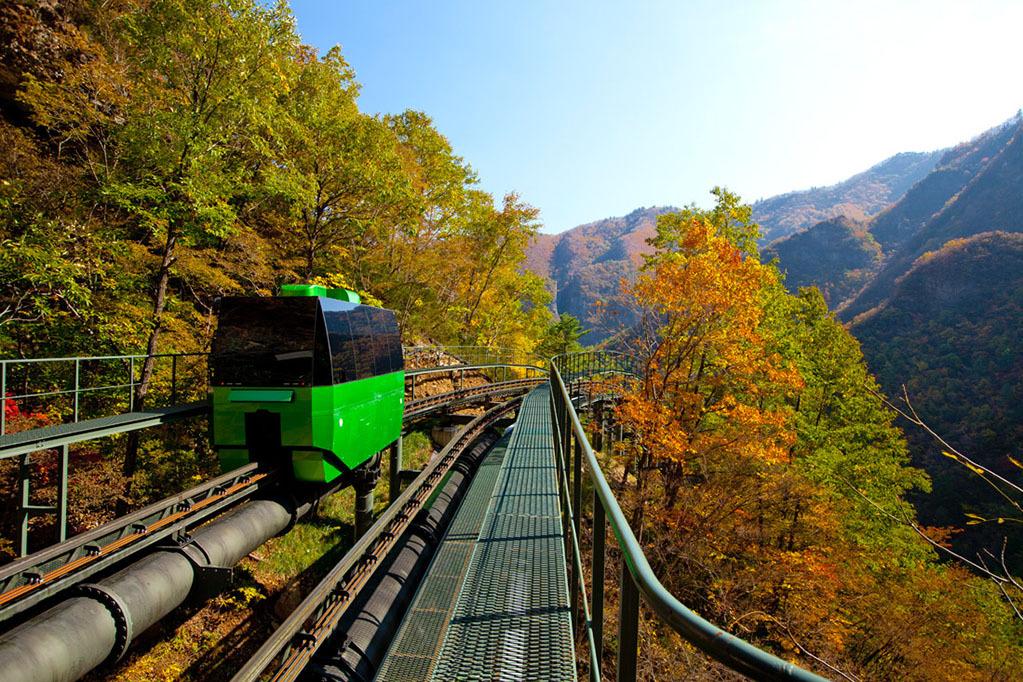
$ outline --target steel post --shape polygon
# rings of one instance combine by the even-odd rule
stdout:
[[[389,495],[388,500],[389,504],[394,502],[401,493],[401,481],[400,472],[403,465],[403,448],[402,437],[399,435],[398,439],[390,445],[389,470]]]
[[[79,415],[79,402],[80,380],[80,360],[76,357],[75,364],[74,401],[73,411],[74,411],[73,421],[78,423]]]
[[[356,496],[355,501],[355,539],[361,538],[369,529],[373,525],[374,519],[374,491],[375,487],[355,485]]]
[[[26,556],[28,552],[28,541],[30,494],[30,476],[31,454],[27,453],[19,457],[19,482],[20,490],[19,527],[19,556]]]
[[[68,494],[69,444],[64,444],[61,449],[60,460],[58,465],[57,478],[57,499],[58,543],[67,539]]]
[[[592,569],[591,573],[592,585],[590,609],[594,644],[596,648],[595,657],[598,662],[603,660],[604,595],[605,581],[606,527],[606,514],[595,488],[593,494],[593,520]],[[599,671],[591,671],[590,679],[595,681],[599,679]]]
[[[624,552],[621,562],[621,586],[619,618],[617,671],[617,681],[622,682],[630,682],[636,680],[637,672],[638,645],[639,603],[639,592],[629,570]]]
[[[7,363],[4,361],[0,361],[0,435],[4,435],[6,432],[6,402],[7,398],[6,385],[6,371]]]

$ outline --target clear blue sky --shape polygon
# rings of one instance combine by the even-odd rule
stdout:
[[[710,204],[709,188],[723,184],[750,201],[788,191],[835,183],[901,151],[928,151],[961,142],[1012,116],[1023,104],[1023,1],[963,0],[958,2],[883,0],[609,2],[599,1],[291,0],[303,41],[324,50],[338,43],[363,87],[359,106],[368,113],[389,113],[411,108],[425,111],[479,175],[482,187],[499,198],[510,190],[540,209],[545,232],[560,232],[575,225],[653,205]]]

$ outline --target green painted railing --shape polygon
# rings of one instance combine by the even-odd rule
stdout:
[[[62,358],[0,359],[0,404],[9,409],[0,409],[0,437],[10,431],[7,414],[16,406],[19,410],[44,411],[50,416],[59,416],[62,422],[76,423],[82,419],[135,411],[135,389],[139,386],[141,369],[148,355],[117,355]],[[507,380],[509,370],[538,370],[546,374],[549,359],[537,354],[514,349],[461,346],[403,347],[403,353],[407,361],[415,360],[419,368],[410,368],[409,375],[446,370],[479,370],[493,381]],[[200,399],[205,395],[207,376],[207,353],[157,353],[149,391],[149,407],[171,405],[181,401]]]
[[[135,411],[135,390],[141,381],[140,374],[148,355],[119,355],[64,358],[0,359],[0,401],[5,409],[0,409],[0,437],[9,431],[8,411],[46,411],[48,416],[57,416],[64,422],[76,423],[81,419]],[[150,381],[149,397],[158,397],[166,406],[193,399],[205,392],[207,374],[205,353],[155,354],[154,374]]]
[[[618,629],[617,681],[624,682],[635,680],[637,673],[639,610],[641,599],[659,618],[696,647],[733,670],[758,680],[789,680],[821,682],[825,679],[757,648],[700,617],[676,599],[658,580],[602,472],[573,404],[569,384],[579,396],[587,383],[586,378],[620,374],[634,374],[636,369],[626,357],[619,354],[588,353],[558,356],[552,361],[550,376],[555,447],[558,460],[565,536],[572,538],[569,554],[573,559],[570,575],[571,607],[574,621],[578,623],[581,608],[590,650],[590,680],[599,680],[603,655],[604,597],[606,542],[606,527],[609,522],[622,555]],[[592,512],[593,543],[591,560],[592,590],[588,602],[579,540],[581,523],[583,466],[585,461],[593,491]],[[563,372],[572,378],[568,383],[563,377]]]

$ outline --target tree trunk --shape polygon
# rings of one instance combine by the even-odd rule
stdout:
[[[134,389],[133,410],[141,409],[152,378],[160,333],[162,326],[162,316],[165,309],[167,284],[169,280],[170,269],[175,260],[174,251],[177,236],[175,228],[171,227],[168,232],[155,287],[153,306],[153,326],[147,345],[147,356],[143,364],[140,380]],[[133,484],[133,478],[136,472],[139,440],[139,431],[133,431],[128,436],[122,472],[126,479],[123,496],[118,500],[117,517],[127,513]]]

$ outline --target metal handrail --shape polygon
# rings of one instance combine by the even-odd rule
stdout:
[[[206,352],[187,353],[160,353],[150,356],[143,354],[125,355],[87,356],[53,358],[0,359],[0,407],[6,405],[7,399],[14,402],[71,395],[71,403],[66,407],[71,423],[79,422],[79,398],[105,391],[111,392],[116,396],[118,392],[127,390],[128,412],[134,409],[134,390],[139,384],[136,373],[146,359],[151,357],[156,360],[171,359],[170,400],[174,404],[178,398],[179,376],[178,360],[208,357]],[[405,357],[420,353],[433,352],[456,360],[460,363],[443,367],[485,370],[495,368],[537,369],[545,373],[549,359],[538,354],[516,349],[469,346],[419,346],[402,348]],[[41,365],[67,363],[66,374],[48,382],[48,386],[18,394],[6,395],[11,382],[11,369],[21,366]],[[100,386],[82,386],[82,371],[85,363],[103,363],[118,362],[126,364],[127,378]],[[439,367],[412,369],[407,374],[412,375],[445,370]],[[0,409],[0,436],[7,432],[6,410]],[[66,389],[50,388],[54,383],[74,386]],[[194,374],[205,379],[206,369]]]
[[[535,353],[518,349],[498,347],[492,348],[481,346],[405,346],[402,353],[406,358],[411,354],[435,352],[460,360],[462,364],[509,364],[509,361],[515,361],[515,364],[523,364],[546,369],[549,362],[548,357]],[[480,358],[486,358],[485,363],[473,362]]]
[[[552,361],[550,377],[553,413],[556,417],[555,439],[557,451],[563,454],[575,450],[575,512],[570,499],[565,502],[578,534],[581,461],[585,457],[593,489],[594,517],[594,544],[606,534],[605,519],[609,521],[622,553],[622,571],[619,625],[618,676],[619,681],[636,680],[636,645],[638,641],[639,597],[670,627],[696,647],[733,670],[760,680],[796,680],[804,682],[825,682],[823,678],[762,650],[719,628],[687,608],[664,587],[656,576],[603,474],[574,407],[569,392],[557,364],[567,365],[562,355]],[[593,590],[594,629],[597,633],[594,645],[597,649],[590,658],[600,662],[602,655],[601,633],[603,628],[602,579],[599,588]],[[592,575],[595,581],[604,574],[604,553],[594,550]],[[591,671],[591,679],[599,680],[600,671]]]
[[[136,373],[137,368],[141,368],[145,360],[151,357],[155,360],[170,359],[170,403],[177,402],[179,384],[185,383],[184,377],[179,381],[179,359],[204,358],[208,353],[200,352],[186,353],[161,353],[150,356],[143,354],[128,355],[86,356],[57,358],[0,359],[0,406],[6,407],[8,399],[17,405],[17,401],[71,395],[71,402],[66,408],[70,414],[72,423],[79,422],[80,397],[104,391],[114,392],[115,397],[119,391],[128,390],[127,400],[130,412],[134,409],[134,388],[139,385]],[[8,394],[12,368],[58,363],[67,363],[66,374],[46,382],[50,385],[72,385],[71,389],[38,389],[19,394]],[[96,362],[104,363],[119,362],[127,366],[127,381],[120,380],[99,386],[82,386],[83,364]],[[7,409],[0,409],[0,436],[7,432]],[[205,370],[192,378],[202,377],[205,381]],[[102,371],[111,371],[106,367]]]

